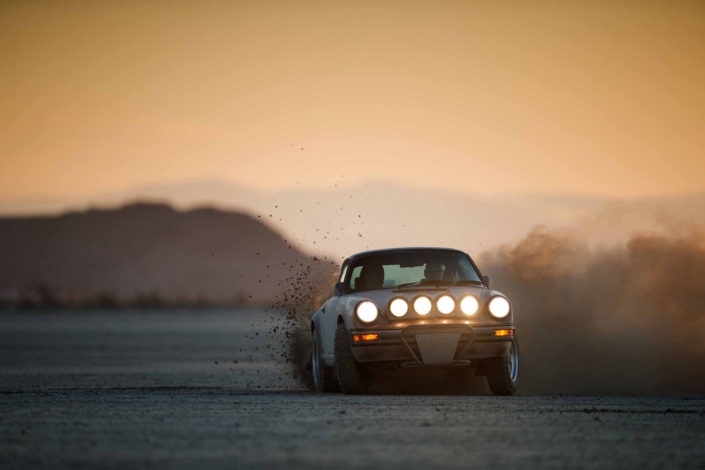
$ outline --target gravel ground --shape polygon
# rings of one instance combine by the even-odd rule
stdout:
[[[289,369],[269,360],[262,351],[267,328],[257,323],[261,312],[203,312],[199,313],[59,313],[51,315],[6,315],[0,319],[0,468],[132,468],[136,467],[207,468],[506,468],[705,468],[705,397],[624,397],[377,395],[366,396],[316,395],[300,390]]]

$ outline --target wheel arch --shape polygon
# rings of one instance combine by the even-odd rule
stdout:
[[[312,317],[310,323],[310,331],[312,335],[318,330],[320,330],[320,324],[319,326],[320,318],[320,311],[316,311]]]

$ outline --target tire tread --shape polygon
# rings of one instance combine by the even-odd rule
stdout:
[[[334,368],[326,365],[319,359],[319,373],[318,382],[314,381],[314,386],[317,392],[322,393],[328,393],[339,392],[340,388],[336,376]]]
[[[490,389],[494,395],[502,395],[506,396],[513,395],[518,391],[518,379],[512,382],[508,368],[510,360],[509,356],[503,357],[497,357],[485,360],[483,364],[488,384]],[[519,346],[518,339],[516,336],[513,340],[516,348],[517,355],[519,355]]]
[[[348,332],[344,324],[339,324],[336,330],[335,341],[335,369],[340,386],[344,394],[364,394],[367,390],[367,381],[361,366],[355,359],[353,355]]]
[[[492,358],[485,361],[486,378],[490,389],[494,395],[514,395],[516,392],[516,387],[515,383],[511,381],[508,370],[509,358],[507,357],[499,357],[495,358]]]

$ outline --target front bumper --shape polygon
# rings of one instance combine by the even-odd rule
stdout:
[[[513,330],[513,326],[505,325],[487,327],[473,326],[463,324],[452,324],[448,325],[411,325],[401,329],[358,329],[349,331],[353,354],[356,360],[361,363],[382,362],[396,362],[403,366],[425,366],[415,335],[429,333],[460,333],[460,338],[452,362],[446,365],[453,366],[469,365],[472,360],[496,357],[501,357],[509,355],[510,347],[513,336],[495,337],[494,332],[498,329],[508,329]],[[378,334],[378,340],[353,342],[353,335]]]

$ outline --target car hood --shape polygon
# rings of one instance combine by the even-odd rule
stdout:
[[[399,297],[405,298],[406,300],[411,301],[420,295],[425,295],[433,299],[445,294],[448,294],[457,299],[461,298],[462,296],[471,294],[477,296],[481,301],[483,295],[488,289],[478,286],[443,286],[441,287],[426,287],[395,289],[390,289],[376,290],[350,294],[351,297],[370,300],[376,303],[381,310],[385,309],[386,305],[391,299]]]

